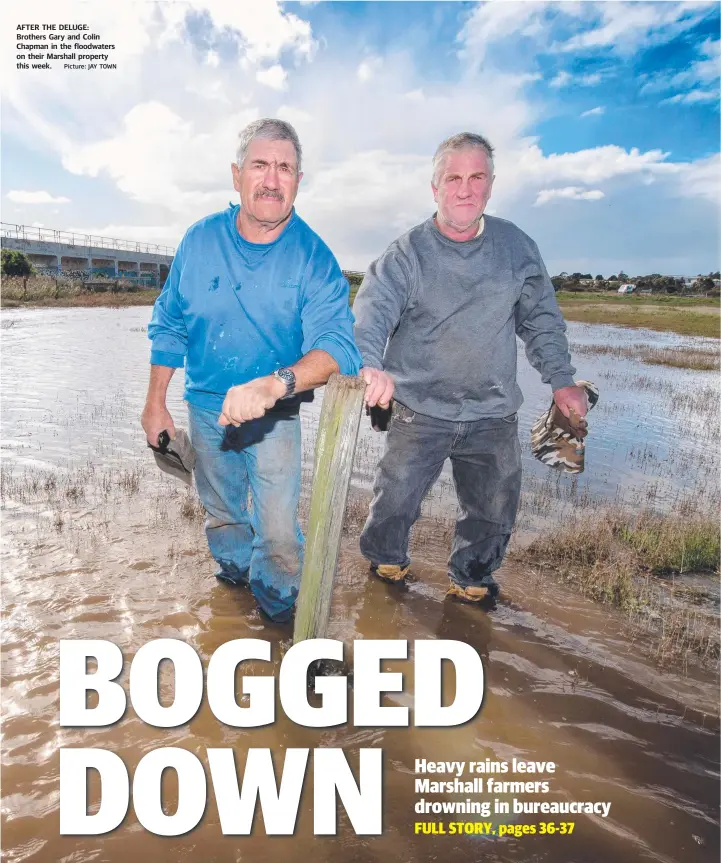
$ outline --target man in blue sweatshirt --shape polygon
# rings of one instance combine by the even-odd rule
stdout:
[[[536,244],[510,221],[483,215],[493,184],[493,149],[483,136],[463,132],[442,142],[434,156],[432,188],[438,212],[397,240],[370,266],[354,304],[356,340],[362,354],[367,404],[385,404],[394,394],[395,402],[384,454],[379,464],[370,512],[359,545],[377,575],[389,581],[402,581],[408,571],[408,534],[420,512],[421,502],[449,457],[460,508],[449,563],[449,595],[475,603],[498,590],[492,574],[501,564],[516,517],[521,485],[521,462],[516,413],[523,400],[516,378],[516,334],[524,341],[529,362],[540,372],[564,416],[573,408],[581,417],[587,412],[585,391],[575,386],[563,319]]]
[[[176,432],[166,405],[166,391],[175,369],[185,365],[185,398],[188,404],[191,439],[196,454],[195,483],[207,513],[206,533],[211,553],[219,565],[218,577],[234,585],[249,585],[262,610],[276,622],[290,619],[297,596],[303,557],[303,537],[297,521],[301,474],[300,402],[312,399],[312,389],[324,384],[332,373],[357,375],[361,360],[352,335],[353,317],[349,305],[349,286],[330,250],[296,213],[293,206],[301,177],[301,148],[294,128],[283,121],[263,118],[241,131],[236,162],[232,166],[233,184],[241,203],[191,225],[178,247],[164,288],[155,305],[148,333],[152,341],[150,383],[141,422],[149,443],[156,445],[161,431]]]

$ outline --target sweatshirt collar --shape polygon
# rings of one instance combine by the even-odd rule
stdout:
[[[446,235],[439,229],[436,218],[437,213],[434,213],[429,220],[433,232],[442,240],[456,247],[463,247],[474,242],[484,235],[486,225],[484,213],[481,216],[477,232],[473,237],[462,241],[454,240]]]
[[[238,230],[237,225],[237,216],[240,210],[240,205],[230,202],[228,211],[230,231],[236,242],[241,248],[263,250],[268,250],[272,248],[282,240],[295,225],[298,219],[294,206],[292,209],[290,217],[278,237],[274,240],[268,243],[255,243],[248,240],[243,237]]]

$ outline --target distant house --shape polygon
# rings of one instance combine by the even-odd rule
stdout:
[[[632,293],[635,289],[635,284],[626,283],[619,286],[617,293],[622,294],[627,294]]]

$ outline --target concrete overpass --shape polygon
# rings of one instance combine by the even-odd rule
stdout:
[[[161,285],[165,280],[175,251],[172,247],[28,226],[0,223],[0,245],[4,248],[23,251],[38,272],[50,274],[69,273],[81,273],[88,278],[101,274],[113,278],[126,278],[133,281]]]

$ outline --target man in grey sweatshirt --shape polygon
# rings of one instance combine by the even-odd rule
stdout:
[[[516,517],[521,485],[521,462],[516,413],[523,400],[517,381],[516,334],[525,342],[527,357],[553,391],[555,401],[567,417],[570,407],[583,417],[587,409],[585,391],[575,386],[564,324],[550,280],[535,242],[507,220],[483,215],[493,184],[493,148],[483,136],[463,132],[442,142],[434,156],[432,188],[438,212],[394,242],[369,268],[354,303],[356,342],[362,355],[367,405],[385,405],[395,397],[384,455],[379,463],[369,516],[360,539],[361,550],[378,576],[390,581],[402,581],[408,571],[408,533],[420,513],[421,501],[440,473],[446,458],[450,458],[455,486],[461,508],[449,561],[450,595],[475,603],[499,591],[491,573],[501,564]]]

